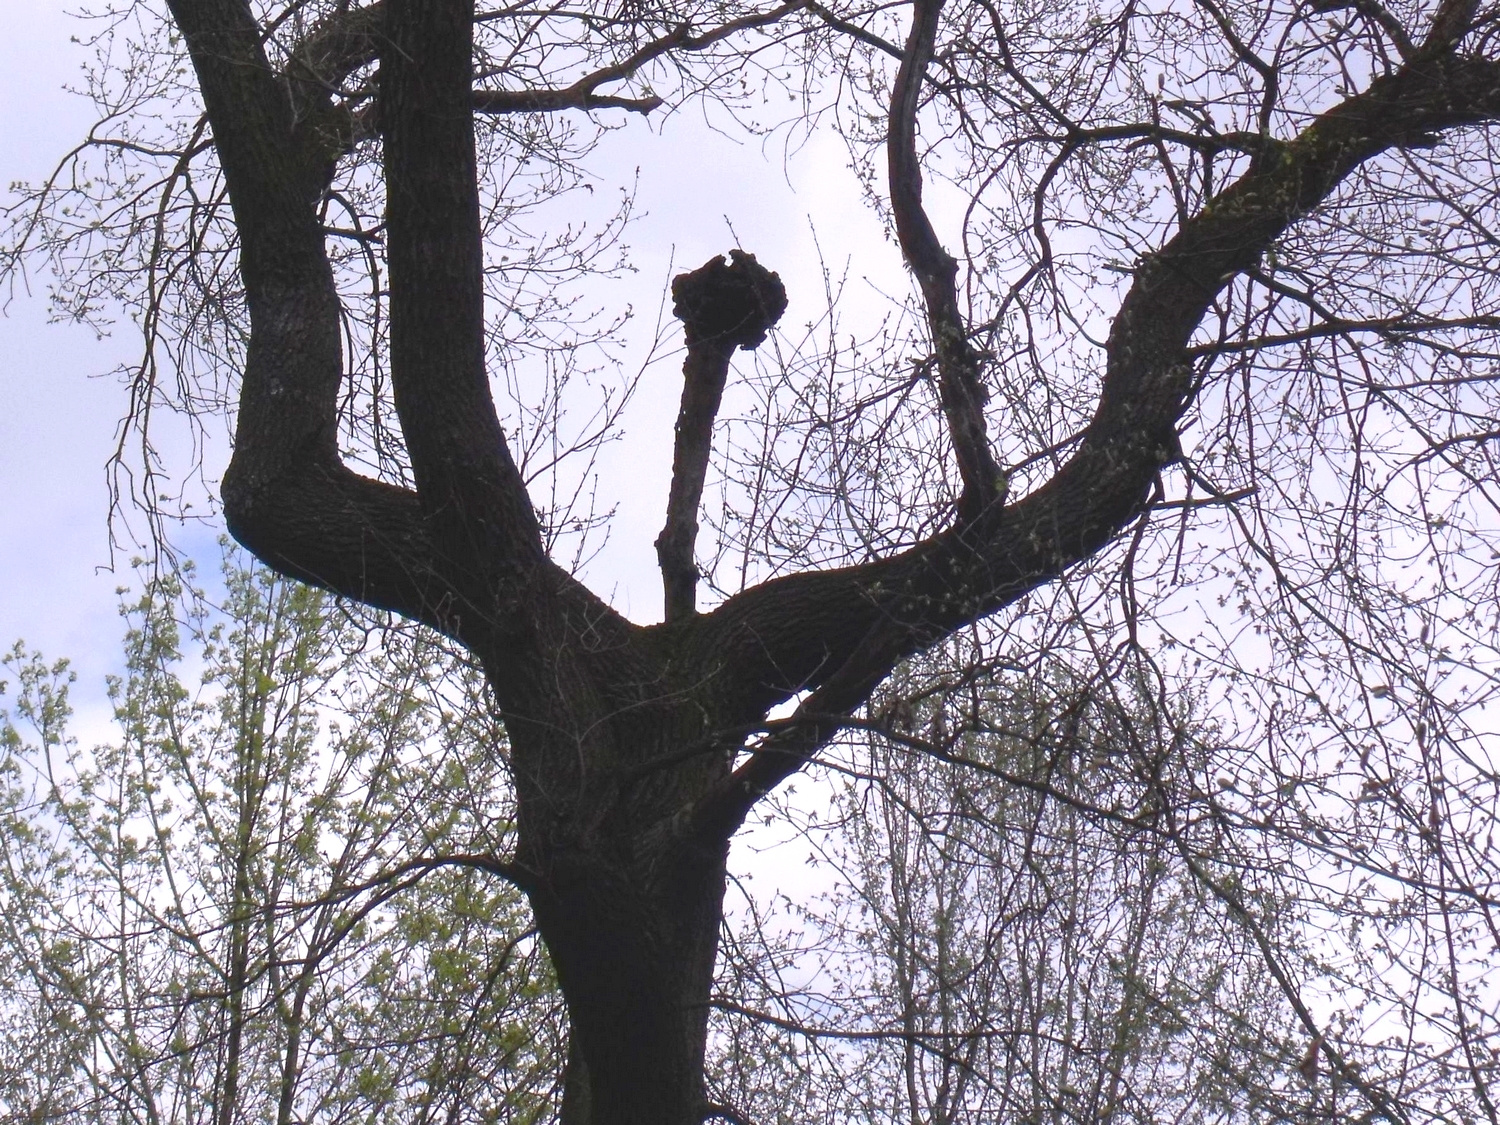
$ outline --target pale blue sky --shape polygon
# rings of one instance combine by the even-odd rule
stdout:
[[[86,327],[47,324],[45,275],[32,274],[29,286],[16,286],[0,323],[0,641],[7,649],[18,637],[51,656],[70,655],[85,678],[97,684],[103,670],[114,665],[118,639],[114,588],[126,579],[128,565],[112,575],[100,569],[111,562],[105,523],[108,505],[104,470],[122,400],[116,381],[101,377],[126,355],[127,333],[101,341]],[[88,103],[61,88],[75,77],[81,56],[68,39],[77,29],[57,4],[8,0],[0,57],[0,179],[5,183],[44,176],[72,139],[82,135],[90,121]]]

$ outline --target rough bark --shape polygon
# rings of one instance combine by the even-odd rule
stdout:
[[[1260,160],[1139,267],[1113,325],[1097,412],[1072,456],[1045,485],[1006,505],[984,439],[979,386],[953,288],[954,269],[921,212],[914,140],[915,101],[940,8],[920,3],[892,111],[891,172],[902,245],[925,296],[967,499],[956,525],[900,554],[865,565],[778,579],[742,593],[705,615],[693,611],[692,537],[708,441],[731,350],[762,334],[785,300],[767,289],[688,287],[689,387],[678,432],[682,465],[662,539],[669,621],[653,628],[631,625],[546,557],[532,509],[493,409],[485,366],[470,53],[472,5],[461,0],[381,0],[378,36],[369,9],[352,9],[344,40],[325,29],[320,50],[343,66],[378,48],[389,218],[392,380],[416,485],[411,491],[359,477],[340,462],[334,437],[341,368],[338,303],[316,208],[329,171],[329,139],[317,113],[301,113],[263,51],[261,33],[245,0],[168,0],[192,55],[234,209],[251,324],[234,457],[222,489],[231,532],[279,571],[430,624],[466,644],[483,662],[507,721],[519,808],[517,872],[556,964],[574,1030],[565,1117],[599,1125],[684,1125],[701,1115],[703,1050],[729,840],[758,799],[806,763],[899,660],[994,611],[1101,549],[1141,514],[1158,473],[1176,454],[1176,425],[1192,399],[1188,343],[1215,295],[1366,158],[1445,128],[1500,116],[1500,66],[1452,54],[1449,31],[1396,72],[1327,112]],[[793,717],[769,729],[736,770],[734,756],[771,707],[800,691],[812,692]]]
[[[724,852],[659,856],[650,852],[625,863],[601,847],[585,855],[581,849],[551,866],[545,891],[531,898],[569,1006],[572,1033],[585,1068],[590,1121],[685,1123],[698,1121],[704,1100],[703,1069],[708,1011],[724,889]]]

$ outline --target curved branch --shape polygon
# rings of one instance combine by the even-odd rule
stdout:
[[[491,641],[505,614],[497,612],[497,596],[513,606],[542,589],[603,649],[626,646],[632,627],[568,575],[550,562],[534,568],[532,590],[498,585],[496,572],[515,568],[518,555],[542,558],[533,511],[522,486],[506,476],[507,457],[489,397],[481,342],[455,328],[426,361],[420,341],[475,314],[474,291],[435,289],[446,270],[464,268],[447,253],[427,254],[431,224],[462,225],[466,200],[451,183],[425,183],[420,162],[423,142],[453,145],[451,118],[447,134],[415,123],[416,145],[395,144],[408,162],[395,176],[396,195],[409,209],[394,225],[392,257],[405,256],[400,284],[419,291],[398,298],[406,316],[401,375],[410,425],[408,444],[422,447],[420,476],[435,490],[429,497],[360,476],[342,464],[336,442],[338,393],[342,377],[340,308],[317,211],[325,180],[327,153],[305,142],[286,90],[264,53],[262,32],[244,0],[169,0],[195,66],[239,233],[239,262],[251,323],[232,458],[221,487],[230,532],[256,555],[283,573],[439,628],[472,648]],[[423,431],[425,420],[448,410],[460,415],[450,432]],[[460,97],[468,95],[468,31],[462,28]],[[430,215],[410,215],[412,195],[434,190]],[[468,525],[447,501],[461,496],[474,520]],[[433,90],[422,90],[413,113],[432,109]],[[484,467],[478,479],[463,479],[469,466]]]
[[[916,118],[924,76],[932,55],[943,0],[915,0],[913,23],[892,92],[887,145],[891,203],[900,247],[921,288],[938,365],[940,397],[964,486],[958,512],[961,522],[971,522],[1004,498],[1005,478],[994,460],[987,437],[983,408],[988,396],[979,377],[979,357],[968,341],[968,330],[959,309],[956,286],[957,263],[943,248],[922,205],[922,175],[916,148]]]
[[[1478,0],[1441,0],[1426,36],[1420,48],[1419,54],[1424,57],[1434,56],[1453,49],[1471,28],[1478,9]]]
[[[324,92],[334,92],[357,70],[374,62],[379,56],[381,40],[385,33],[386,0],[378,0],[365,6],[344,8],[320,22],[293,48],[286,71],[290,78],[313,86]]]
[[[338,300],[314,203],[321,186],[319,166],[297,142],[292,111],[262,49],[260,31],[243,0],[171,0],[170,8],[184,34],[198,76],[239,231],[240,263],[251,324],[233,453],[221,490],[230,531],[251,550],[284,573],[442,627],[442,608],[452,596],[433,572],[427,533],[413,493],[357,476],[341,464],[336,445],[337,394],[342,374]]]
[[[769,739],[714,792],[687,811],[688,820],[704,835],[732,831],[763,793],[802,767],[840,724],[827,717],[849,712],[897,662],[957,628],[994,612],[1099,551],[1144,511],[1160,469],[1179,455],[1175,428],[1194,391],[1188,344],[1215,296],[1239,273],[1251,268],[1280,234],[1315,208],[1361,163],[1390,148],[1425,143],[1433,131],[1500,119],[1500,62],[1450,57],[1411,64],[1327,112],[1184,223],[1163,249],[1141,262],[1108,336],[1105,378],[1096,413],[1073,455],[1050,480],[1005,510],[1005,519],[951,529],[896,556],[861,566],[779,579],[733,597],[705,619],[694,641],[696,660],[731,667],[743,712],[754,714],[803,689],[813,691],[800,710],[808,716]]]

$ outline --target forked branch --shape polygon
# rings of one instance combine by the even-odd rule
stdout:
[[[838,727],[838,717],[863,703],[862,691],[899,660],[963,625],[993,613],[1099,551],[1145,510],[1162,467],[1178,455],[1176,429],[1195,392],[1189,345],[1212,301],[1233,278],[1252,268],[1275,239],[1322,203],[1353,170],[1381,152],[1422,142],[1441,130],[1500,119],[1500,62],[1452,55],[1414,62],[1322,114],[1279,150],[1278,158],[1252,167],[1139,265],[1108,336],[1106,374],[1096,413],[1069,460],[1045,483],[1005,509],[1005,521],[952,528],[897,555],[860,566],[797,575],[746,590],[708,616],[701,652],[759,672],[738,677],[747,696],[768,706],[799,690],[813,689],[793,719],[765,738],[728,780],[686,812],[681,821],[700,842],[734,830],[759,797],[804,766]]]

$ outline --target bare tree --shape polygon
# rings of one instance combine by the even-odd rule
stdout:
[[[205,112],[156,149],[129,131],[147,97],[177,93],[176,39],[146,39],[170,64],[141,60],[110,93],[126,132],[95,144],[166,161],[155,203],[137,180],[52,182],[20,213],[22,241],[68,259],[100,238],[125,260],[152,346],[137,386],[146,397],[169,334],[188,396],[239,380],[234,455],[221,487],[231,533],[278,571],[433,627],[481,663],[506,725],[518,813],[516,850],[490,864],[526,893],[567,1001],[571,1043],[562,1116],[569,1122],[693,1122],[712,1112],[702,1076],[730,842],[759,803],[816,759],[904,659],[1008,610],[986,644],[1040,650],[1064,631],[1106,671],[1169,660],[1216,679],[1278,784],[1213,816],[1265,826],[1311,814],[1300,787],[1313,776],[1363,816],[1385,800],[1382,831],[1420,844],[1437,883],[1399,862],[1384,871],[1442,891],[1480,931],[1491,923],[1483,827],[1489,762],[1474,749],[1476,707],[1494,685],[1494,122],[1500,115],[1500,12],[1465,0],[1406,5],[1261,2],[996,7],[988,1],[833,7],[809,1],[697,11],[581,5],[480,10],[460,0],[252,5],[240,0],[167,0]],[[744,252],[678,278],[672,289],[688,346],[666,525],[657,543],[667,597],[661,625],[630,623],[554,557],[567,512],[532,496],[540,478],[514,441],[561,416],[533,400],[505,432],[491,386],[533,337],[506,329],[506,269],[494,257],[525,230],[508,201],[522,156],[587,152],[555,124],[563,111],[652,113],[663,97],[711,96],[755,64],[833,110],[915,282],[914,315],[875,357],[812,344],[762,369],[744,417],[730,420],[709,513],[721,537],[706,571],[719,597],[699,611],[696,533],[731,355],[761,343],[787,302],[777,277]],[[1182,823],[1167,825],[1189,871],[1256,939],[1309,1042],[1370,1113],[1399,1118],[1401,1102],[1351,1067],[1276,956],[1243,885],[1223,878]],[[85,264],[64,296],[83,315],[115,275]],[[1472,1048],[1473,998],[1450,972],[1459,1047]],[[77,226],[62,202],[80,195],[98,219]],[[1490,1105],[1478,1056],[1466,1065],[1479,1106]],[[1184,588],[1204,625],[1178,627]],[[1428,562],[1432,578],[1405,580],[1404,558]],[[556,443],[588,452],[602,428]]]

